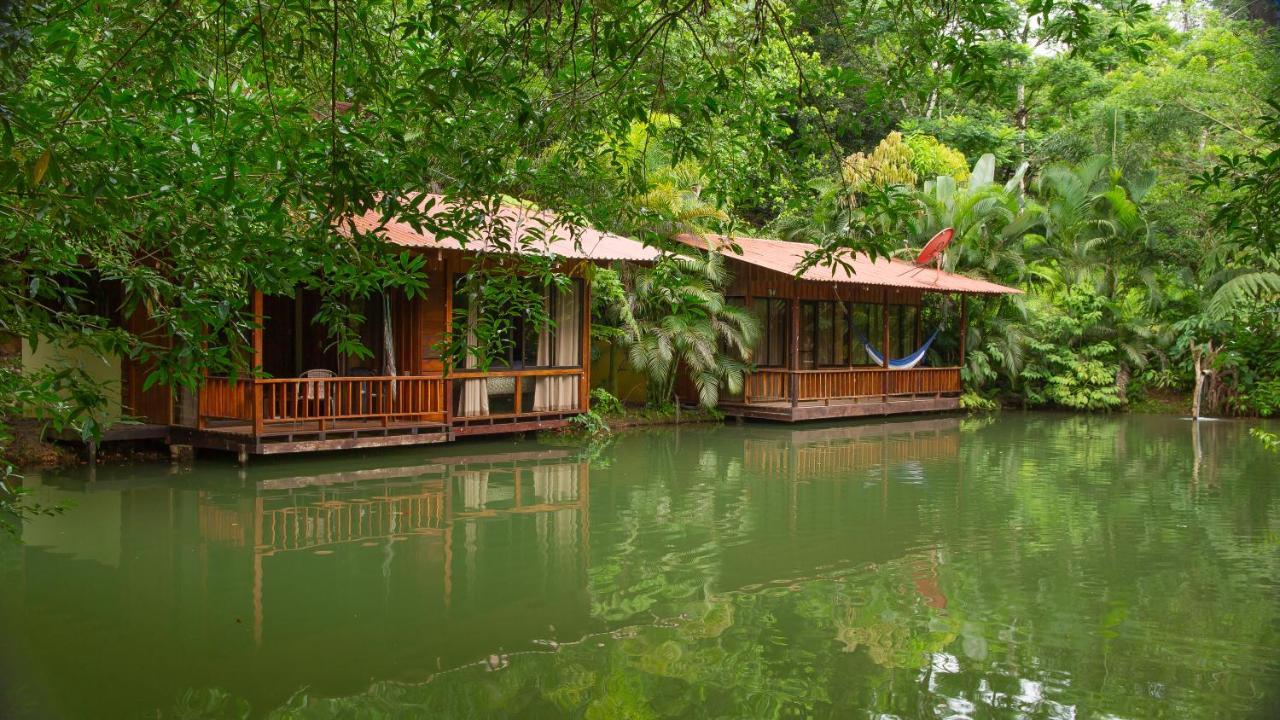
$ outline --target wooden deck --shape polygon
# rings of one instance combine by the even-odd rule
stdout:
[[[316,421],[306,422],[276,423],[256,433],[252,424],[243,422],[208,423],[204,428],[175,427],[170,430],[170,442],[174,444],[259,455],[427,444],[446,442],[452,438],[450,428],[442,423],[384,422],[379,419],[351,419],[321,423]]]
[[[899,369],[854,367],[795,371],[780,369],[761,370],[748,376],[743,397],[736,400],[722,400],[719,407],[726,415],[786,422],[950,411],[959,409],[961,387],[959,367]]]
[[[441,376],[367,376],[324,378],[240,379],[208,377],[198,397],[198,422],[195,428],[174,428],[171,443],[249,454],[291,453],[447,442],[458,436],[526,432],[565,427],[571,418],[584,410],[582,401],[574,408],[536,412],[522,408],[521,382],[536,376],[568,376],[585,386],[585,371],[577,367],[527,370],[501,370],[489,373],[462,372],[448,378]],[[451,382],[476,378],[510,377],[514,385],[514,412],[465,417],[453,414]],[[580,388],[579,398],[586,398],[586,392]]]
[[[785,401],[746,404],[721,402],[720,408],[727,416],[752,418],[786,422],[832,419],[851,417],[882,416],[918,413],[954,411],[960,408],[959,397],[892,397],[887,401],[877,397],[836,399],[829,402],[817,401],[804,401],[793,405]]]

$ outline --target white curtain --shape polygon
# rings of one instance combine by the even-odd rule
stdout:
[[[571,463],[554,465],[535,466],[532,470],[535,497],[539,503],[559,503],[572,502],[578,500],[579,482],[579,465]]]
[[[556,293],[556,303],[550,303],[555,327],[539,334],[538,361],[540,366],[563,366],[576,365],[574,361],[580,351],[582,316],[580,284],[575,282],[566,289],[561,290],[549,289],[547,299],[550,300],[550,293]],[[555,411],[576,409],[578,405],[578,378],[574,376],[539,377],[535,380],[534,411]]]
[[[489,382],[486,378],[464,380],[459,414],[464,417],[484,416],[489,414]],[[479,366],[477,359],[470,351],[476,346],[476,338],[474,332],[474,328],[478,322],[479,312],[478,303],[474,297],[468,308],[467,321],[467,347],[468,351],[465,355],[463,365],[464,369],[473,369]]]
[[[487,493],[489,477],[489,471],[459,471],[454,474],[461,484],[463,499],[463,505],[466,510],[471,511],[484,510],[487,503]]]

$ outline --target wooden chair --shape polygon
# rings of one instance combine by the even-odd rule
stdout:
[[[310,382],[304,384],[304,400],[309,406],[313,403],[320,405],[325,404],[327,400],[326,383]],[[301,374],[300,378],[306,379],[327,378],[335,378],[337,374],[329,369],[308,369]]]

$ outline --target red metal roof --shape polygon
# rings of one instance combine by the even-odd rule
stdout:
[[[375,209],[350,219],[361,232],[377,232],[390,242],[400,246],[531,255],[550,255],[567,258],[596,260],[655,261],[661,253],[633,239],[587,227],[575,226],[551,212],[533,210],[513,205],[503,205],[496,214],[483,213],[460,224],[471,226],[465,233],[468,237],[465,245],[456,237],[438,237],[428,229],[416,230],[408,223],[392,217],[383,225],[381,212]],[[429,218],[453,212],[460,220],[467,215],[467,208],[445,200],[441,195],[423,193],[406,196],[406,201],[417,203]]]
[[[819,282],[832,282],[916,289],[932,292],[947,292],[977,294],[1021,294],[1022,290],[927,267],[922,268],[903,260],[879,258],[874,261],[864,254],[848,252],[840,258],[851,267],[819,265],[806,269],[798,275],[801,279]],[[802,266],[805,256],[816,249],[814,245],[770,239],[708,235],[705,239],[686,234],[678,237],[683,243],[704,250],[710,245],[729,257],[794,277]],[[734,247],[742,249],[739,254]]]

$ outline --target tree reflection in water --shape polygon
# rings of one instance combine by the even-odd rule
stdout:
[[[949,418],[801,429],[760,426],[632,433],[585,450],[517,444],[540,455],[433,460],[438,469],[404,478],[345,478],[343,484],[228,490],[213,505],[251,508],[262,537],[244,538],[262,567],[260,638],[246,640],[259,681],[239,680],[209,660],[207,675],[232,679],[161,704],[165,717],[706,717],[847,716],[851,710],[874,717],[1164,717],[1265,715],[1280,677],[1280,615],[1273,596],[1280,572],[1275,536],[1280,507],[1274,493],[1275,460],[1250,441],[1244,424],[1220,423],[1201,429],[1199,470],[1188,423],[1175,419],[1010,414],[990,421]],[[234,543],[235,533],[206,513],[199,530],[211,549]],[[395,559],[363,559],[357,548],[395,542]],[[336,556],[315,556],[310,536],[328,537]],[[263,523],[276,509],[299,507],[288,520]],[[313,593],[322,577],[336,597],[320,602]]]

